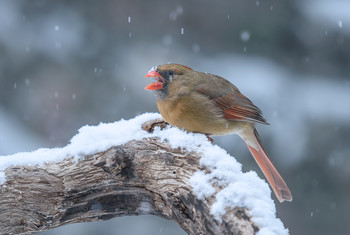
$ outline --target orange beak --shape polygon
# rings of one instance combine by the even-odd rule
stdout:
[[[160,73],[156,71],[152,71],[148,72],[145,76],[146,77],[155,77],[157,80],[157,82],[154,82],[150,84],[145,87],[146,90],[154,90],[163,89],[163,81],[162,77]]]

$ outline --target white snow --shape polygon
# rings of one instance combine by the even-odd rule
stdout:
[[[265,181],[259,178],[256,173],[251,171],[243,174],[240,164],[224,150],[216,145],[212,145],[208,142],[199,146],[196,151],[204,153],[201,159],[201,165],[206,166],[207,170],[209,169],[210,173],[202,172],[196,172],[191,179],[191,184],[195,192],[200,199],[204,199],[211,196],[215,192],[214,185],[225,186],[222,190],[216,194],[216,201],[211,208],[211,212],[218,221],[224,215],[227,207],[247,207],[253,217],[253,221],[257,223],[262,229],[257,234],[261,235],[270,234],[288,234],[288,229],[285,229],[281,221],[276,218],[276,213],[275,206],[270,196],[271,191]]]
[[[221,216],[225,214],[226,208],[232,208],[236,206],[249,208],[253,220],[261,229],[258,233],[259,235],[272,234],[288,234],[288,229],[285,229],[281,221],[276,218],[276,213],[275,206],[270,196],[271,191],[265,181],[259,178],[255,172],[251,172],[243,173],[240,164],[223,149],[210,143],[205,135],[199,134],[189,133],[174,127],[168,127],[163,130],[156,128],[153,133],[149,133],[141,129],[141,125],[145,122],[149,120],[162,117],[157,113],[146,113],[129,120],[122,120],[112,123],[102,123],[96,126],[85,126],[80,129],[67,146],[61,148],[47,149],[43,148],[32,152],[24,152],[6,156],[0,156],[0,183],[4,183],[6,179],[4,171],[7,168],[12,166],[44,164],[50,162],[59,161],[69,157],[75,157],[77,162],[82,156],[103,151],[115,145],[123,144],[131,140],[138,140],[144,138],[155,137],[159,137],[161,141],[167,140],[170,145],[174,148],[183,148],[189,151],[195,151],[203,154],[199,164],[206,167],[207,171],[199,171],[194,174],[190,181],[194,191],[200,200],[204,200],[214,194],[217,190],[216,185],[224,188],[215,195],[216,202],[211,206],[211,212],[216,219],[221,220]]]
[[[342,28],[342,21],[340,20],[339,19],[338,24],[339,28]]]
[[[79,129],[78,134],[73,137],[68,145],[62,148],[56,148],[50,149],[46,148],[42,148],[32,152],[22,152],[6,156],[0,156],[0,175],[4,176],[3,171],[7,168],[12,166],[44,164],[48,162],[60,161],[66,158],[74,156],[78,160],[82,156],[99,152],[105,150],[114,145],[119,145],[133,139],[141,139],[149,134],[141,129],[140,125],[148,120],[161,117],[160,115],[155,113],[147,113],[130,120],[121,120],[117,122],[106,124],[107,123],[102,123],[97,126],[85,126]],[[0,183],[4,183],[5,177],[0,177]]]
[[[245,42],[249,41],[249,40],[251,36],[250,32],[246,30],[245,30],[241,32],[240,37],[243,42]]]
[[[153,66],[148,72],[148,73],[154,71],[158,70],[157,69],[157,66]]]

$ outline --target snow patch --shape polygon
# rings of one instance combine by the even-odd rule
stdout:
[[[148,73],[153,71],[157,71],[157,66],[153,66],[148,72]]]
[[[232,208],[236,206],[241,207],[245,207],[249,209],[254,222],[258,224],[261,228],[257,235],[274,234],[289,234],[288,229],[285,229],[281,221],[276,218],[276,211],[274,203],[270,197],[271,191],[266,182],[258,177],[256,173],[252,171],[245,173],[242,172],[240,164],[224,150],[217,146],[203,144],[197,148],[196,152],[202,152],[202,157],[200,161],[201,165],[206,167],[207,172],[201,171],[195,173],[191,178],[191,185],[198,198],[204,200],[215,193],[214,185],[225,187],[215,195],[216,202],[212,205],[210,213],[218,220],[221,221],[221,217],[225,214],[227,208]]]
[[[146,113],[128,121],[122,119],[122,120],[112,123],[101,123],[96,126],[84,126],[78,130],[78,134],[73,137],[68,145],[62,148],[54,148],[50,149],[46,148],[42,148],[32,152],[22,152],[6,156],[0,156],[0,184],[5,183],[4,170],[9,167],[24,165],[41,165],[50,162],[60,161],[66,158],[73,157],[78,160],[83,156],[89,154],[93,154],[107,149],[115,145],[123,144],[133,139],[141,139],[150,135],[150,134],[140,128],[144,122],[161,117],[160,114],[154,113]]]
[[[48,149],[44,148],[31,152],[19,153],[7,156],[0,156],[0,184],[6,182],[6,177],[4,171],[9,167],[24,165],[42,165],[49,162],[60,161],[69,157],[74,157],[78,162],[84,155],[93,154],[105,150],[113,146],[123,144],[131,140],[139,140],[143,138],[158,137],[162,141],[166,140],[174,148],[179,148],[202,153],[200,164],[206,167],[206,171],[198,171],[190,178],[190,183],[199,199],[204,200],[212,196],[216,193],[215,197],[215,201],[211,208],[211,213],[219,222],[225,213],[227,208],[232,208],[237,206],[248,208],[254,221],[261,229],[258,233],[259,235],[272,234],[288,234],[288,230],[284,228],[282,222],[276,218],[276,213],[275,206],[270,196],[271,191],[265,181],[259,178],[255,172],[251,172],[243,173],[241,165],[223,149],[210,143],[204,134],[188,133],[175,127],[168,127],[162,130],[156,127],[153,133],[149,133],[141,129],[141,125],[147,121],[162,117],[157,113],[146,113],[129,120],[122,120],[112,123],[101,123],[96,126],[85,126],[79,129],[78,134],[73,137],[68,145],[62,148]],[[142,211],[146,212],[150,209],[148,203],[142,203],[139,208]],[[218,189],[214,186],[221,186],[222,190],[216,192]]]

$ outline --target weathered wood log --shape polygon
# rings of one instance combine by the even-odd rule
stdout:
[[[192,190],[190,183],[191,176],[198,170],[205,170],[199,163],[201,155],[195,152],[189,152],[184,149],[174,149],[169,145],[155,138],[153,139],[134,140],[121,145],[110,148],[103,152],[85,156],[77,162],[72,157],[59,162],[52,162],[44,165],[11,167],[5,170],[7,180],[0,189],[0,234],[25,234],[42,231],[72,223],[105,220],[120,216],[152,214],[175,221],[189,234],[253,234],[260,229],[252,220],[246,208],[238,208],[228,209],[221,221],[216,220],[210,213],[210,207],[214,201],[214,196],[205,200],[199,200]],[[154,125],[149,123],[143,126],[151,132]],[[165,122],[155,124],[165,126]]]

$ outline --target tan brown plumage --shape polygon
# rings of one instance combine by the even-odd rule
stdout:
[[[261,110],[239,91],[237,87],[224,78],[216,75],[195,71],[186,66],[175,64],[168,64],[158,66],[147,74],[146,77],[154,77],[158,80],[148,85],[145,89],[155,91],[157,98],[157,104],[159,111],[163,117],[168,123],[181,129],[191,132],[203,133],[209,135],[216,135],[237,134],[244,140],[253,156],[267,179],[280,202],[292,200],[292,196],[290,191],[282,178],[272,163],[262,145],[257,131],[255,128],[255,123],[268,124],[262,115]]]

